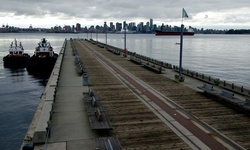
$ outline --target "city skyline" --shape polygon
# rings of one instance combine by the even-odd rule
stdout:
[[[126,23],[127,27],[128,30],[130,26],[136,26],[140,25],[142,26],[146,25],[150,27],[151,29],[153,26],[157,26],[158,27],[164,25],[176,26],[178,25],[164,24],[165,23],[156,24],[154,23],[154,19],[151,18],[151,19],[146,20],[146,22],[139,21],[137,22],[131,21],[133,22],[128,22],[125,20],[119,22],[105,21],[103,23],[99,24],[93,24],[88,26],[80,23],[78,22],[77,22],[74,24],[73,22],[69,24],[60,25],[60,24],[53,25],[49,27],[34,27],[32,24],[30,24],[26,27],[17,26],[13,26],[7,23],[8,24],[2,24],[1,28],[2,27],[3,28],[8,26],[8,27],[25,28],[39,28],[43,29],[42,28],[46,29],[47,28],[47,29],[53,27],[59,27],[76,26],[80,25],[82,27],[80,28],[85,28],[85,27],[89,28],[98,26],[103,27],[107,26],[108,27],[117,26],[117,24],[122,24],[122,28],[124,29],[124,23]],[[106,26],[105,24],[106,22]]]
[[[180,26],[182,21],[181,16],[182,7],[187,11],[189,17],[184,19],[185,26],[191,26],[196,28],[215,29],[246,29],[250,27],[250,0],[237,0],[239,1],[229,0],[225,1],[219,0],[207,0],[201,1],[195,0],[187,1],[179,0],[162,1],[164,0],[155,1],[151,0],[139,1],[133,1],[129,0],[125,1],[116,1],[112,0],[104,1],[99,0],[83,1],[78,0],[69,3],[68,1],[61,0],[47,1],[49,0],[41,1],[36,1],[28,0],[24,2],[15,0],[10,1],[6,1],[5,4],[0,6],[0,21],[1,25],[17,26],[23,28],[27,28],[31,23],[34,28],[42,28],[40,27],[48,28],[59,24],[60,26],[79,23],[88,27],[92,25],[102,24],[104,21],[117,23],[125,20],[128,22],[146,22],[150,18],[154,18],[154,22],[159,25],[162,23],[174,26]],[[12,7],[17,6],[19,7]]]
[[[22,28],[10,26],[6,25],[8,26],[3,25],[0,29],[0,33],[7,33],[11,32],[16,33],[40,33],[38,32],[47,33],[124,33],[126,26],[127,33],[137,33],[155,34],[157,30],[161,31],[165,31],[180,32],[180,26],[172,26],[167,24],[163,24],[159,25],[154,24],[153,19],[150,19],[147,23],[141,22],[138,24],[134,23],[136,22],[131,22],[127,23],[126,21],[113,23],[114,22],[104,22],[103,25],[93,25],[89,27],[85,26],[86,27],[82,27],[80,23],[76,23],[75,25],[64,25],[63,27],[59,25],[53,27],[47,28],[33,28],[31,24],[28,28]],[[189,31],[190,28],[194,33],[203,34],[250,34],[250,29],[226,29],[222,30],[214,29],[209,29],[190,27],[192,26],[186,27],[184,25],[184,31]]]

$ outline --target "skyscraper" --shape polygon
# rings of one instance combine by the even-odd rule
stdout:
[[[123,28],[125,31],[125,29],[127,25],[125,20],[123,23]]]
[[[81,24],[77,23],[76,26],[76,32],[81,32]]]
[[[116,31],[121,31],[122,27],[122,24],[118,22],[116,24]]]
[[[150,30],[153,31],[154,30],[153,27],[153,19],[150,19]]]
[[[107,32],[108,31],[108,27],[106,21],[104,23],[104,32]]]
[[[115,31],[115,27],[113,23],[114,22],[110,22],[110,29],[111,31]]]

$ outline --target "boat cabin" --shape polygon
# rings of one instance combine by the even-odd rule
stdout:
[[[15,57],[22,56],[23,56],[24,52],[23,46],[22,46],[21,41],[18,46],[17,43],[16,39],[15,38],[15,43],[12,42],[9,48],[9,55],[10,57],[15,56]]]
[[[48,41],[44,38],[41,40],[42,41],[38,43],[38,48],[37,46],[34,54],[36,57],[42,57],[40,58],[47,57],[53,57],[54,55],[53,49],[51,45],[50,46],[50,42],[46,42]]]

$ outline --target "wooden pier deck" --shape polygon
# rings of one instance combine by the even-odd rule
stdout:
[[[95,148],[108,149],[110,145],[117,149],[225,149],[250,149],[250,144],[248,140],[250,137],[250,117],[246,114],[211,97],[204,94],[197,86],[201,86],[203,82],[199,80],[187,77],[183,83],[177,82],[174,79],[175,71],[165,68],[161,69],[161,73],[153,71],[131,61],[129,55],[124,56],[122,52],[116,53],[103,47],[92,41],[78,40],[67,40],[67,44],[57,85],[50,124],[50,136],[45,143],[35,143],[35,149],[40,149],[44,147],[50,147],[47,149],[63,149],[67,150],[88,149],[97,149]],[[103,111],[109,120],[102,120],[98,118],[97,121],[107,121],[112,126],[112,130],[91,130],[91,121],[88,116],[93,116],[91,113],[97,114],[96,117],[101,117]],[[90,89],[95,92],[102,106],[100,110],[92,107],[92,100],[87,104],[82,93],[88,94]],[[79,68],[74,65],[75,55],[80,59],[88,76],[88,86],[83,86],[82,76],[79,75]],[[72,56],[72,51],[76,52]],[[91,100],[89,96],[87,100]]]

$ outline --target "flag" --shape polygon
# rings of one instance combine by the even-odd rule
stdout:
[[[188,18],[188,15],[184,8],[183,7],[182,14],[182,18]]]

